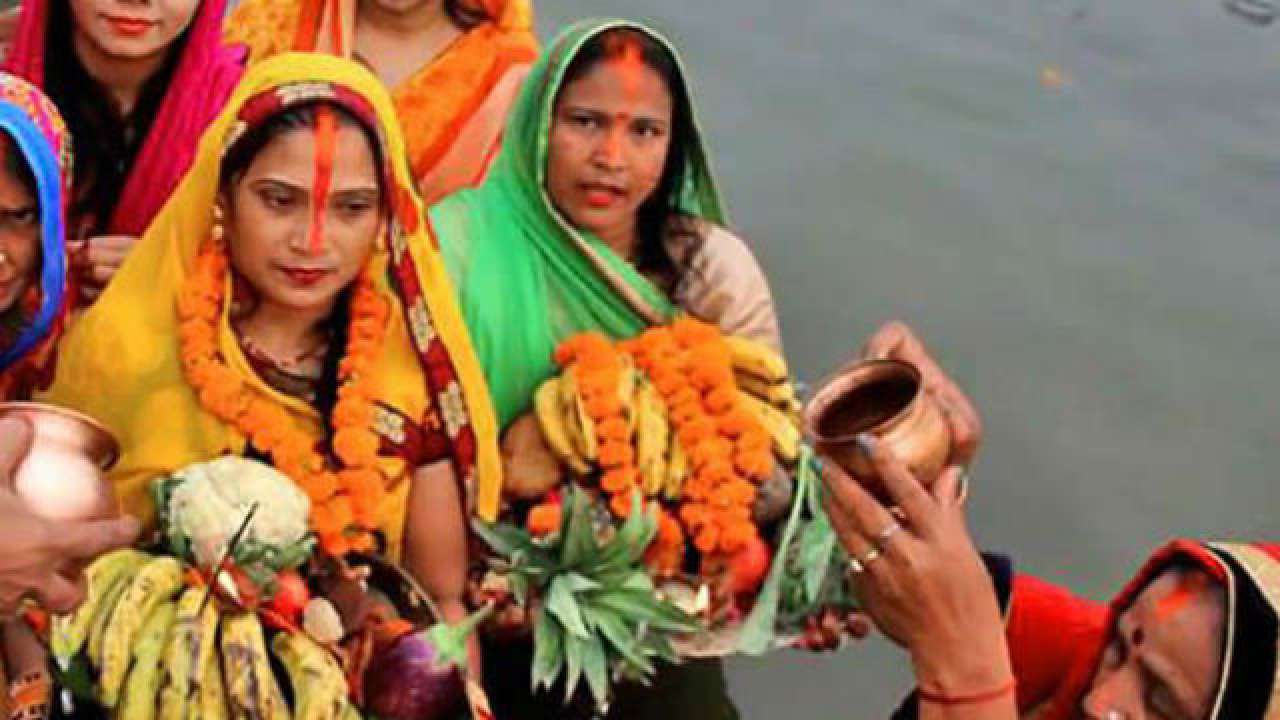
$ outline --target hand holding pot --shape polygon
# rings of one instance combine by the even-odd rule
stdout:
[[[968,466],[976,455],[981,443],[983,430],[981,418],[969,398],[930,355],[923,343],[910,327],[894,320],[884,325],[871,336],[860,353],[861,360],[895,360],[911,365],[919,371],[924,389],[935,401],[947,420],[952,432],[951,450],[946,464]]]
[[[826,510],[841,543],[851,557],[850,567],[862,607],[879,629],[909,652],[921,690],[935,695],[968,696],[1008,685],[1012,672],[994,586],[966,527],[962,500],[957,497],[960,469],[952,465],[941,474],[930,493],[883,444],[864,434],[858,441],[862,451],[880,475],[900,515],[896,516],[835,463],[823,462]]]
[[[33,513],[13,488],[14,472],[31,445],[32,431],[27,421],[17,418],[0,418],[0,546],[5,549],[0,555],[0,617],[14,613],[25,596],[33,595],[48,611],[66,613],[80,603],[84,592],[80,578],[67,578],[57,571],[70,562],[80,561],[86,562],[105,552],[132,543],[139,532],[137,521],[130,517],[90,521],[52,521]]]

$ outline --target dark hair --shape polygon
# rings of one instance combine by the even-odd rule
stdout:
[[[688,168],[687,152],[696,139],[691,106],[675,59],[663,44],[648,34],[633,28],[615,28],[595,35],[584,43],[565,71],[561,92],[600,63],[624,57],[637,51],[644,64],[661,77],[671,97],[673,110],[669,145],[663,171],[655,191],[642,203],[637,212],[637,230],[639,242],[636,257],[637,269],[658,278],[666,291],[672,292],[681,285],[690,269],[692,259],[701,248],[702,234],[695,220],[682,214],[677,205],[680,190],[684,186]],[[666,244],[667,236],[674,233],[684,242],[679,257],[673,257]]]
[[[143,83],[136,104],[127,117],[120,117],[110,96],[87,72],[73,46],[73,20],[68,0],[52,0],[46,35],[44,90],[58,108],[73,139],[92,139],[77,144],[69,211],[71,219],[93,216],[95,226],[90,232],[102,232],[119,202],[120,194],[138,152],[150,130],[187,41],[189,28],[175,39],[162,66]]]
[[[472,0],[444,0],[444,8],[448,17],[457,27],[463,30],[469,30],[491,19],[486,11]]]
[[[224,155],[221,166],[220,184],[224,189],[247,170],[251,163],[265,147],[278,138],[293,131],[315,128],[318,108],[323,105],[332,109],[340,126],[360,128],[373,154],[380,189],[385,199],[386,189],[383,185],[383,160],[382,149],[374,129],[370,127],[351,111],[340,105],[323,100],[315,100],[290,107],[250,129],[233,144]]]
[[[7,174],[19,181],[28,194],[39,203],[39,190],[33,170],[18,146],[17,140],[5,132],[3,137],[0,141],[2,147],[3,157],[0,163]]]

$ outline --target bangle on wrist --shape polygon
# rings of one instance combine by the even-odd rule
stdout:
[[[934,704],[948,706],[981,704],[995,700],[1014,692],[1016,688],[1016,678],[1011,678],[1006,682],[995,688],[978,692],[960,695],[930,692],[921,688],[917,688],[918,697],[923,701]]]

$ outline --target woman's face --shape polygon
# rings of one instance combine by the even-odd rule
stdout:
[[[547,186],[552,201],[574,226],[604,238],[634,231],[637,210],[655,191],[663,174],[671,135],[673,101],[664,79],[644,62],[637,49],[617,58],[600,62],[562,89],[554,110],[549,148]]]
[[[40,262],[41,252],[40,214],[38,200],[28,190],[20,178],[7,168],[4,163],[0,163],[0,314],[14,307],[35,280]],[[10,146],[5,152],[14,152]]]
[[[1225,620],[1224,593],[1206,573],[1198,570],[1172,569],[1161,574],[1140,593],[1132,605],[1118,617],[1112,641],[1105,652],[1081,708],[1086,718],[1102,720],[1109,717],[1138,718],[1158,718],[1164,720],[1204,720],[1209,712],[1220,677]]]
[[[76,31],[97,50],[108,57],[133,60],[148,58],[164,52],[190,24],[202,0],[69,0]]]
[[[330,312],[339,293],[355,279],[372,251],[382,223],[382,205],[374,156],[364,133],[357,127],[339,121],[334,138],[332,173],[327,197],[316,198],[316,132],[309,128],[293,129],[269,141],[251,162],[241,178],[232,183],[230,198],[222,197],[232,265],[252,286],[260,303],[290,311],[310,314]],[[313,224],[323,228],[319,233],[312,233]]]

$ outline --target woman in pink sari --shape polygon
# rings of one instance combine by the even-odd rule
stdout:
[[[95,297],[115,273],[135,241],[168,198],[190,164],[200,135],[222,106],[242,74],[243,52],[222,46],[219,31],[227,0],[174,0],[142,3],[128,0],[24,0],[14,36],[0,41],[11,46],[4,68],[34,83],[51,97],[66,120],[76,145],[77,160],[68,221],[68,239],[77,251],[75,259],[89,297]]]

